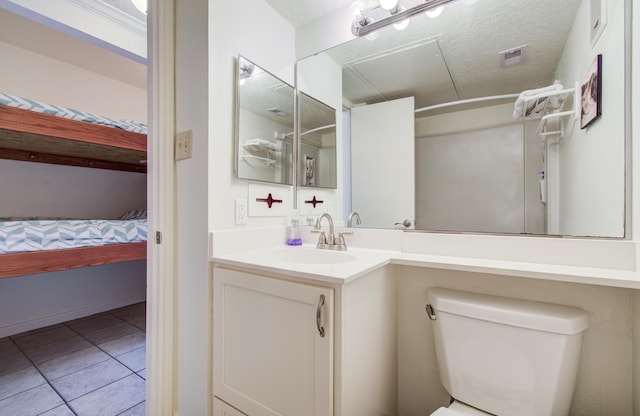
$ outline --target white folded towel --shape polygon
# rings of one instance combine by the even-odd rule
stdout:
[[[244,143],[245,146],[256,146],[276,151],[281,151],[282,147],[281,142],[271,142],[271,141],[259,138],[247,140]]]
[[[513,119],[528,118],[540,115],[546,106],[548,99],[552,99],[551,103],[554,107],[558,107],[561,99],[562,98],[557,96],[551,97],[542,94],[550,93],[562,90],[563,86],[557,82],[555,84],[542,88],[523,91],[516,100],[514,108]],[[541,94],[542,96],[534,100],[532,98]]]

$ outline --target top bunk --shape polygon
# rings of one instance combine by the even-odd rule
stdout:
[[[95,168],[146,173],[147,153],[147,130],[145,124],[124,120],[115,120],[63,107],[55,106],[0,93],[0,159],[7,159]]]

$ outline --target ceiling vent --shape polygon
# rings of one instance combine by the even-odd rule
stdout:
[[[499,54],[501,67],[507,67],[519,64],[525,60],[527,48],[527,45],[523,45],[512,49],[500,52]]]
[[[270,109],[266,109],[266,111],[281,117],[285,117],[289,114],[277,108],[268,108]]]

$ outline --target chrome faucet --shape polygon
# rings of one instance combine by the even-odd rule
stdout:
[[[355,224],[360,225],[361,223],[361,219],[358,213],[354,211],[355,212],[351,212],[348,217],[347,226],[348,228],[352,228],[352,221],[355,216],[357,223]]]
[[[321,233],[320,238],[324,240],[324,244],[333,245],[335,241],[334,226],[333,220],[331,216],[327,213],[323,213],[318,219],[314,227],[317,231],[321,229],[321,223],[323,218],[327,218],[329,225],[329,235],[326,237],[324,232]],[[320,241],[317,243],[320,244]]]
[[[323,213],[318,219],[314,227],[314,232],[320,233],[320,234],[316,248],[321,249],[326,249],[342,251],[346,250],[347,248],[343,233],[339,233],[339,234],[336,238],[334,228],[334,223],[332,217],[327,213]],[[321,223],[323,218],[327,219],[329,226],[328,236],[325,232],[321,231]]]

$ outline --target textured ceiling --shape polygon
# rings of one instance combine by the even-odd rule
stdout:
[[[294,26],[301,26],[353,2],[355,0],[266,0],[275,10]]]
[[[331,57],[343,66],[343,78],[345,98],[352,103],[375,102],[414,94],[418,108],[448,101],[514,93],[551,84],[568,35],[581,0],[537,0],[534,4],[529,0],[457,0],[446,5],[442,14],[433,20],[423,14],[413,17],[407,29],[399,32],[390,27],[379,30],[375,39],[360,38],[327,51]],[[340,0],[266,0],[294,25],[301,25],[352,2]],[[523,63],[505,68],[500,67],[499,53],[527,44],[527,55]],[[401,4],[411,7],[422,0],[401,0]]]

